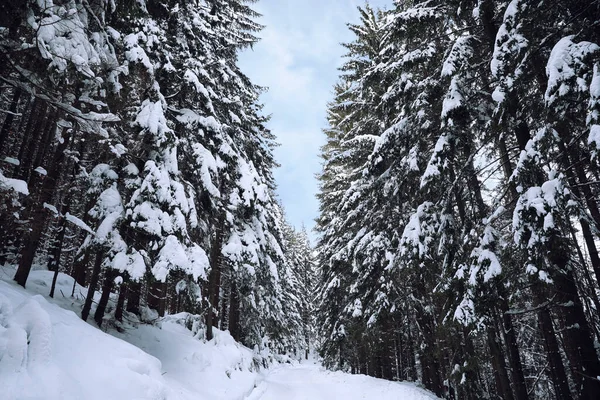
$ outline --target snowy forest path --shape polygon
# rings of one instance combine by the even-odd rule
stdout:
[[[302,364],[293,366],[286,366],[276,369],[265,377],[264,381],[248,396],[246,400],[351,400],[367,399],[388,400],[422,400],[437,399],[434,395],[410,383],[403,383],[393,382],[362,375],[353,375],[341,372],[331,372],[316,364]]]

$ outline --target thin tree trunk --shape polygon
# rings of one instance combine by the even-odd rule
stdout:
[[[206,325],[207,329],[206,334],[206,339],[210,341],[213,337],[213,328],[217,321],[214,311],[218,309],[220,283],[221,263],[221,253],[223,237],[224,222],[225,222],[223,217],[221,217],[218,222],[217,230],[215,234],[215,239],[211,251],[210,262],[211,266],[211,270],[209,274],[208,287],[208,307],[206,319]]]
[[[112,289],[114,285],[114,280],[118,273],[119,272],[111,268],[108,268],[105,274],[104,279],[101,297],[97,307],[94,315],[94,319],[99,327],[101,327],[108,303]]]
[[[502,313],[502,333],[506,345],[515,400],[525,400],[529,399],[516,335],[511,316],[507,313],[510,309],[505,288],[502,283],[496,284],[500,305],[500,310]],[[509,184],[510,196],[510,201],[517,199],[518,195],[514,182],[510,179],[513,173],[512,166],[504,137],[497,137],[496,141],[496,145],[499,151],[502,163],[504,175]]]
[[[508,357],[515,398],[517,400],[527,400],[528,398],[527,389],[517,340],[514,327],[511,316],[507,313],[510,308],[503,289],[501,285],[497,285],[503,290],[500,294],[500,307],[502,314],[502,331],[508,352]]]
[[[578,385],[578,390],[581,394],[581,399],[595,400],[600,392],[600,382],[597,378],[600,374],[600,362],[596,353],[590,330],[574,280],[572,272],[565,274],[558,274],[554,279],[557,291],[557,299],[561,306],[561,312],[566,326],[564,331],[565,345],[565,351],[570,361],[573,378]]]
[[[4,145],[8,138],[10,133],[20,97],[22,93],[20,89],[16,88],[15,87],[12,100],[9,109],[10,113],[7,114],[3,123],[2,127],[0,131],[0,153],[2,152]]]
[[[230,295],[229,318],[229,330],[231,335],[236,341],[240,341],[241,337],[240,326],[239,298],[239,295],[235,281],[232,279],[231,291]]]
[[[576,163],[574,165],[566,147],[563,142],[559,142],[559,149],[562,155],[561,162],[563,169],[567,174],[570,185],[570,190],[579,198],[584,200],[592,216],[596,229],[600,229],[600,212],[596,203],[595,197],[591,193],[586,176],[580,164]],[[596,277],[597,285],[600,285],[600,259],[591,228],[587,220],[582,218],[580,221],[582,232],[588,251],[593,270]],[[565,140],[564,136],[560,135],[562,139]],[[560,129],[561,133],[564,130]]]
[[[44,132],[42,136],[35,152],[35,158],[32,160],[30,169],[33,171],[34,168],[41,167],[44,159],[50,150],[57,121],[58,121],[58,116],[49,116],[45,125]],[[26,181],[31,185],[34,174],[30,171],[28,180]]]
[[[157,311],[157,312],[161,317],[165,315],[166,295],[166,283],[159,281],[155,281],[149,285],[148,296],[147,303],[149,307]]]
[[[60,269],[60,260],[62,249],[66,228],[66,218],[62,216],[59,226],[59,231],[58,235],[53,244],[52,254],[48,266],[50,271],[54,270],[54,274],[53,278],[50,292],[49,296],[53,298],[56,284]],[[70,200],[68,200],[67,204],[62,212],[68,212]]]
[[[224,331],[228,329],[228,320],[229,322],[228,314],[229,310],[228,308],[230,304],[229,299],[231,295],[231,288],[230,286],[227,288],[222,288],[221,292],[223,293],[222,298],[220,301],[221,305],[220,316],[219,320],[220,322],[220,329]]]
[[[97,287],[101,270],[101,266],[104,258],[104,254],[101,250],[96,253],[96,257],[93,268],[89,288],[88,286],[88,291],[82,312],[81,316],[84,321],[87,321],[91,308],[93,300],[94,295]]]
[[[86,278],[86,271],[89,261],[90,255],[91,253],[89,249],[85,249],[84,256],[76,260],[73,266],[72,271],[72,275],[75,281],[73,287],[73,293],[75,289],[76,283],[82,286],[85,286]]]
[[[542,307],[538,312],[538,321],[543,340],[545,350],[549,366],[550,377],[552,382],[557,399],[564,400],[572,400],[573,398],[569,389],[568,381],[560,353],[558,343],[552,322],[552,319],[547,307]],[[534,282],[532,291],[538,305],[545,303],[547,299],[542,293],[538,282]]]
[[[514,398],[510,385],[504,356],[500,345],[498,342],[496,332],[494,327],[488,325],[487,330],[487,341],[490,352],[492,366],[494,371],[494,375],[498,392],[504,400],[513,400]]]
[[[586,283],[585,287],[589,290],[581,296],[581,299],[587,302],[587,304],[584,308],[590,313],[589,320],[592,321],[591,326],[596,336],[596,340],[600,340],[600,333],[598,330],[597,324],[592,323],[597,320],[596,316],[600,309],[600,301],[596,293],[596,284],[591,276],[587,267],[587,264],[581,248],[578,244],[574,226],[569,226],[571,237],[575,246],[581,265],[581,274]],[[588,303],[590,302],[594,305]]]
[[[136,315],[140,315],[140,310],[141,288],[141,282],[132,281],[128,283],[127,297],[127,301],[126,310]]]
[[[47,112],[48,108],[46,102],[41,102],[38,112],[35,116],[29,116],[36,121],[27,138],[26,144],[20,157],[19,172],[20,170],[19,178],[29,183],[29,179],[33,167],[34,155],[36,149],[42,141],[43,134],[45,131],[47,124],[49,124],[51,119]]]
[[[18,268],[16,273],[14,279],[18,284],[24,287],[26,283],[39,243],[45,223],[47,213],[44,207],[44,203],[48,203],[52,198],[60,173],[60,169],[65,158],[64,152],[67,148],[72,134],[68,133],[64,138],[63,142],[58,145],[48,174],[43,180],[41,191],[38,201],[32,205],[32,211],[30,215],[30,221],[33,221],[32,227],[24,243]]]
[[[121,284],[119,290],[119,294],[116,308],[115,313],[115,319],[120,322],[122,322],[123,318],[123,314],[125,302],[127,294],[128,285],[126,281],[124,280]]]
[[[21,161],[26,153],[26,150],[33,135],[32,133],[33,127],[39,117],[40,111],[42,107],[42,101],[35,97],[31,101],[30,105],[27,110],[23,115],[21,119],[22,123],[19,128],[19,132],[22,139],[19,145],[19,150],[17,158]],[[16,169],[17,174],[21,174],[21,169],[20,165]]]
[[[439,375],[440,369],[437,361],[434,355],[435,351],[434,335],[433,322],[431,317],[425,317],[424,312],[418,317],[422,332],[423,344],[420,355],[423,380],[425,387],[433,392],[438,396],[442,395],[442,387]]]

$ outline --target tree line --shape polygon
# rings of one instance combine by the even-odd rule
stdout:
[[[79,285],[89,288],[81,311],[84,321],[93,313],[98,326],[108,322],[122,328],[122,320],[184,312],[201,315],[206,339],[211,340],[214,328],[228,329],[234,338],[249,346],[269,347],[275,351],[303,351],[309,345],[313,265],[307,234],[290,227],[276,198],[273,175],[275,136],[264,126],[269,119],[262,114],[259,96],[263,89],[252,83],[237,65],[237,52],[257,43],[258,15],[245,0],[31,0],[0,3],[0,265],[16,266],[15,282],[25,287],[32,267],[45,266],[55,273],[50,296],[54,294],[58,271],[70,274]],[[93,294],[100,290],[101,299],[95,305]]]
[[[321,353],[327,366],[394,380],[417,380],[437,394],[459,399],[596,399],[600,393],[600,364],[597,349],[600,338],[600,259],[598,252],[600,225],[598,152],[600,144],[600,1],[476,0],[398,0],[389,11],[360,8],[361,22],[349,25],[356,38],[345,45],[347,53],[328,113],[327,142],[322,149],[323,170],[320,175],[318,264],[321,270],[318,299]]]

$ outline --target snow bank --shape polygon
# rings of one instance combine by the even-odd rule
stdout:
[[[62,309],[39,295],[34,295],[13,284],[0,281],[0,301],[3,305],[0,317],[0,396],[1,400],[36,399],[54,400],[65,399],[87,399],[91,400],[118,399],[168,399],[169,388],[162,376],[160,361],[131,345],[104,333],[82,321],[74,312]]]
[[[12,282],[14,268],[0,267],[0,400],[40,399],[49,400],[75,399],[98,400],[132,400],[136,399],[159,400],[237,400],[245,398],[251,392],[261,379],[253,351],[235,342],[228,333],[216,330],[214,340],[207,342],[198,339],[182,322],[181,315],[165,318],[161,327],[145,325],[129,329],[122,333],[111,332],[112,336],[81,320],[79,314],[86,292],[85,288],[75,285],[75,297],[70,296],[74,283],[71,277],[59,273],[55,299],[47,298],[53,273],[48,271],[32,271],[26,290]]]

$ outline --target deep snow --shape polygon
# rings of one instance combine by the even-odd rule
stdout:
[[[86,289],[76,286],[74,299],[70,296],[74,279],[64,274],[59,274],[55,299],[47,298],[53,273],[46,271],[32,271],[26,290],[12,282],[14,268],[0,267],[0,400],[107,400],[280,400],[284,399],[329,400],[339,399],[350,400],[372,398],[380,400],[431,399],[436,397],[411,384],[390,382],[369,377],[327,371],[315,364],[277,364],[269,370],[259,368],[265,357],[235,342],[227,332],[216,331],[216,338],[209,342],[200,340],[181,324],[180,316],[171,316],[163,320],[160,326],[148,325],[131,326],[121,333],[112,329],[108,335],[91,323],[84,323],[78,314],[82,305]]]
[[[64,274],[59,274],[55,299],[47,298],[53,273],[46,271],[32,271],[26,290],[12,282],[13,268],[0,267],[0,400],[83,400],[167,400],[238,400],[250,393],[261,378],[254,361],[256,355],[249,349],[236,343],[227,332],[216,331],[216,338],[208,343],[193,337],[191,331],[174,322],[162,322],[162,328],[144,324],[121,333],[112,330],[108,334],[97,328],[91,317],[89,324],[82,321],[79,314],[86,291],[80,287],[76,287],[75,298],[70,297],[74,279]]]

